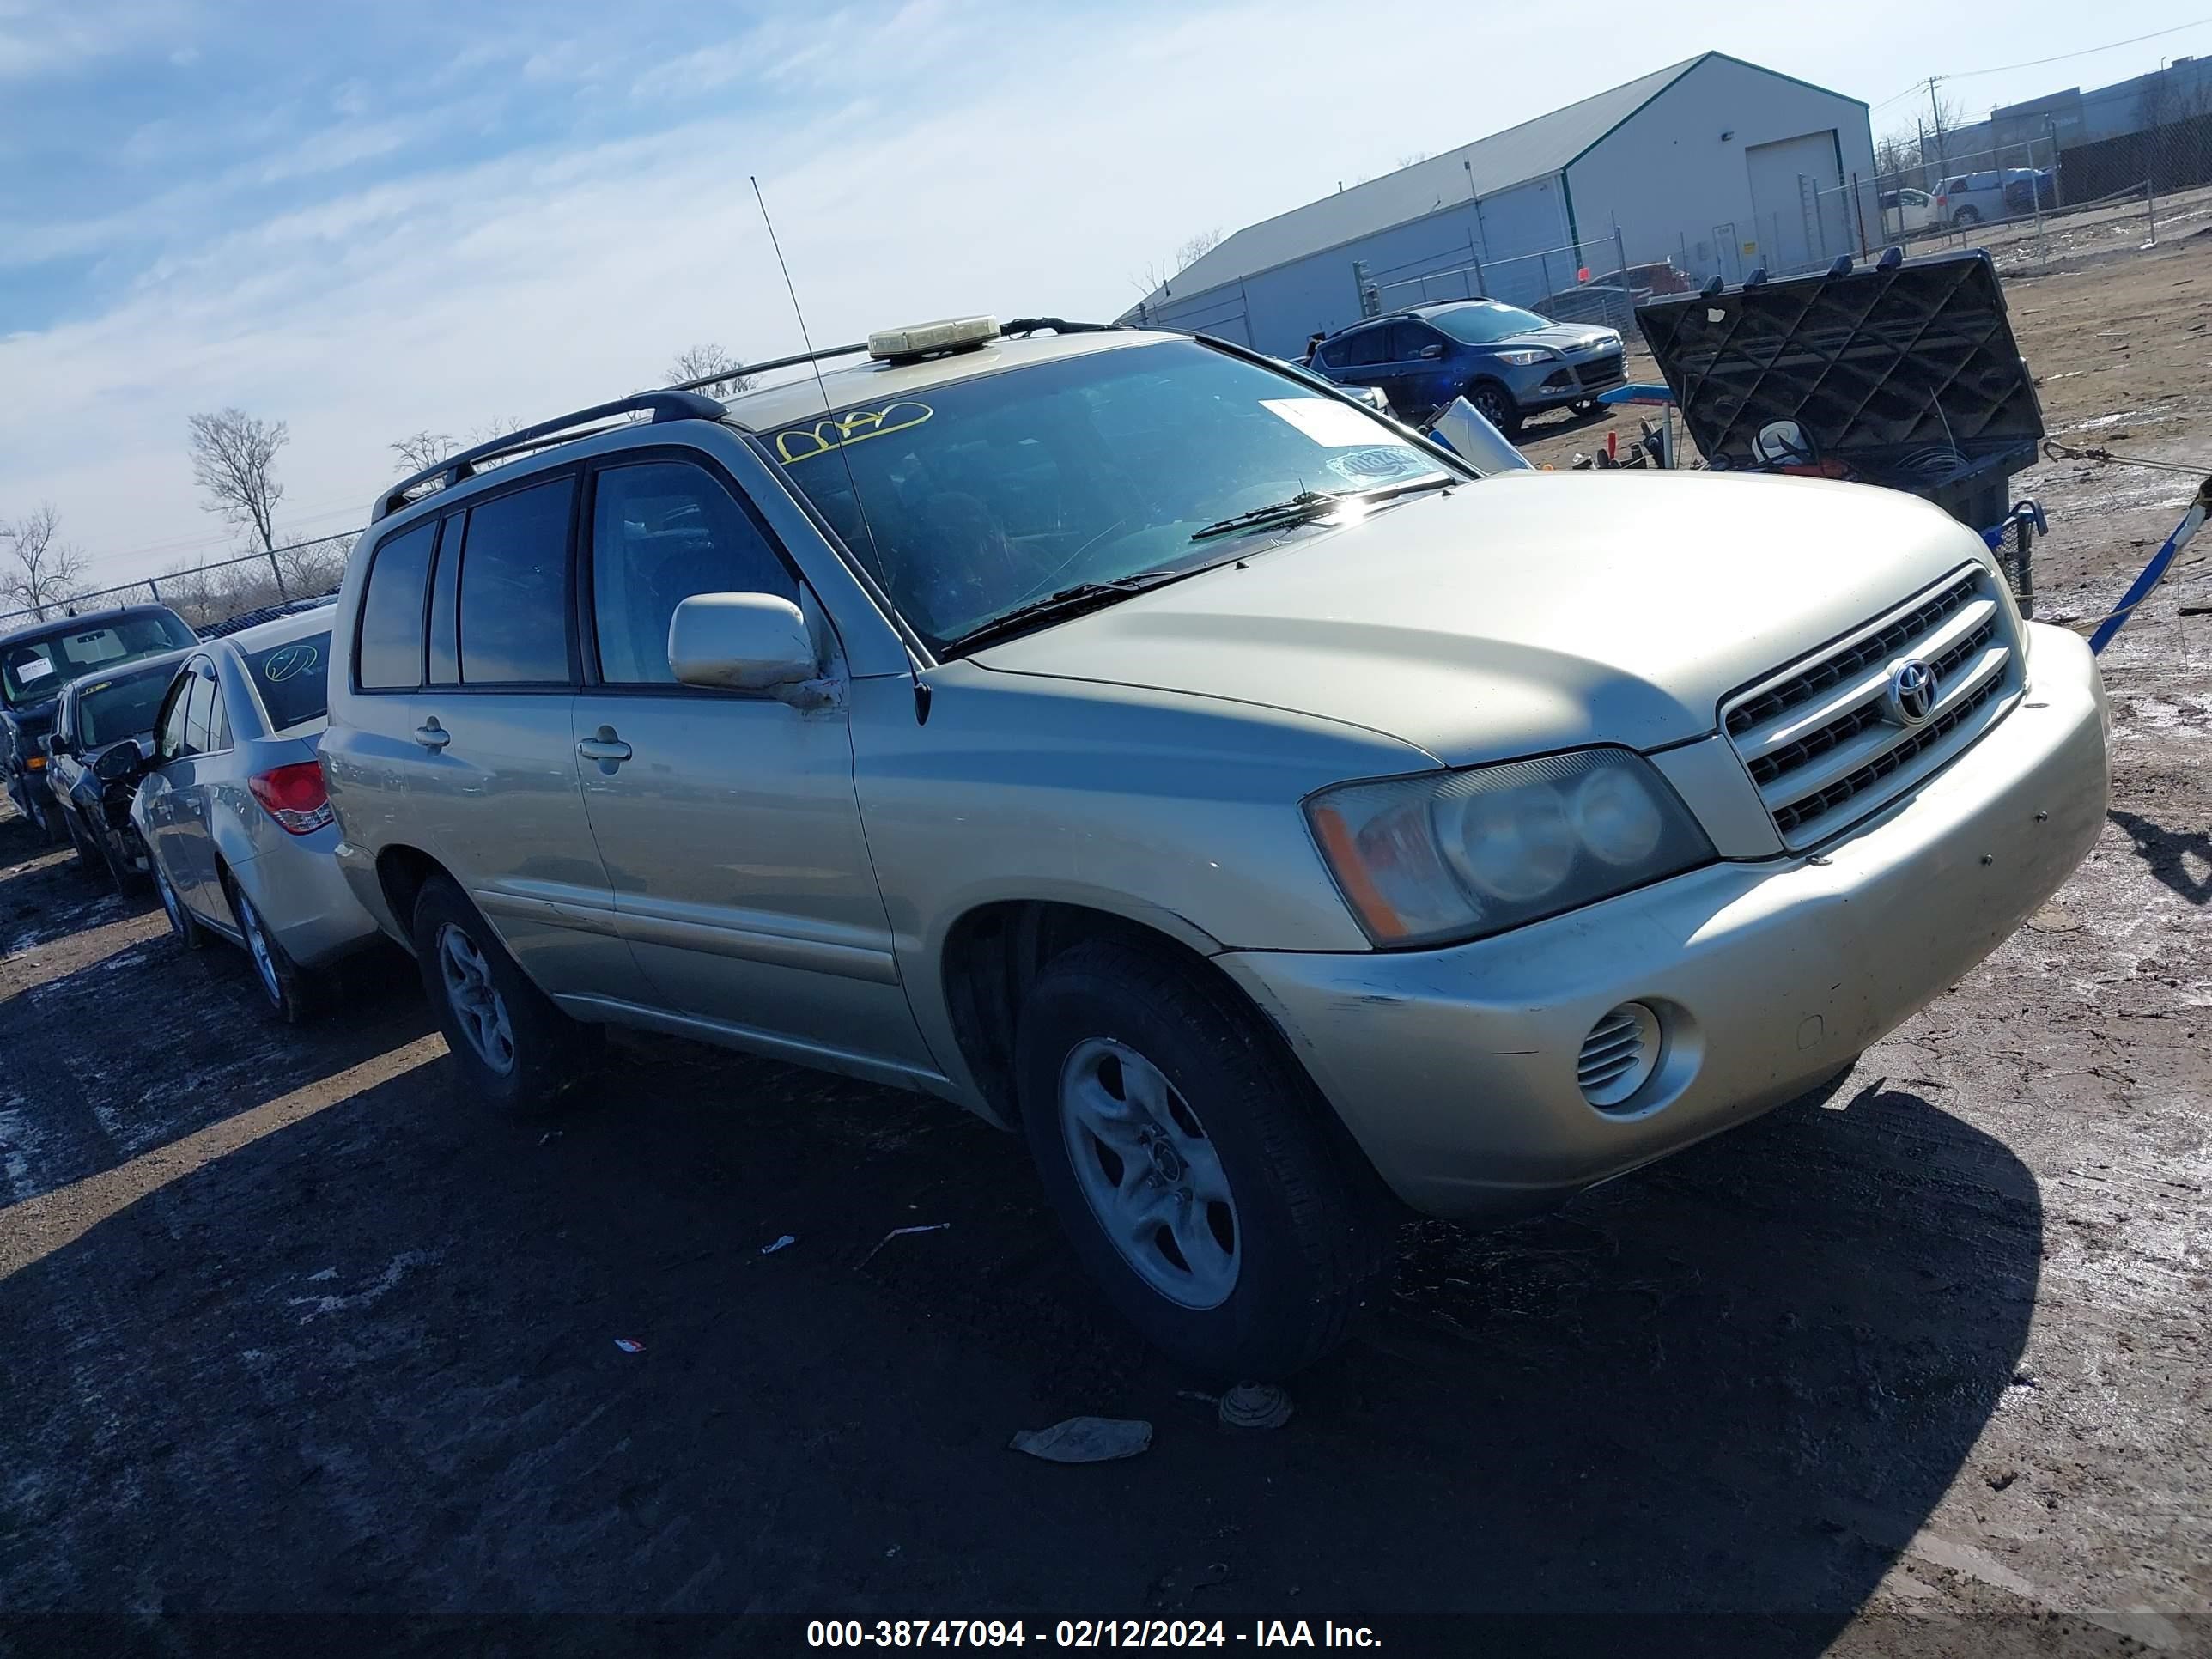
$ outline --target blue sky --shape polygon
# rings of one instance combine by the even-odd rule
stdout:
[[[232,0],[0,0],[0,520],[50,500],[101,578],[121,580],[228,547],[232,533],[199,507],[184,450],[187,414],[232,404],[289,422],[280,528],[307,535],[353,526],[394,470],[388,443],[409,433],[543,416],[653,382],[677,350],[708,340],[756,357],[796,349],[797,332],[745,180],[761,175],[817,340],[969,309],[1111,317],[1138,296],[1135,276],[1195,230],[1231,230],[1421,151],[1443,149],[1712,46],[1874,102],[1923,76],[2037,58],[2187,21],[2197,1],[2080,9],[2050,0],[1954,0],[1940,11],[1895,0],[1855,4],[1846,40],[1831,7],[1707,4],[1651,27],[1591,28],[1589,13],[1476,3],[998,4],[915,0],[876,5],[611,4]],[[2088,58],[1954,83],[1968,110],[2065,86],[2100,84],[2212,46],[2209,27]],[[1912,106],[1877,110],[1877,136]]]

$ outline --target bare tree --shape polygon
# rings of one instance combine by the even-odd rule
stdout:
[[[696,389],[715,397],[732,397],[751,388],[754,378],[740,374],[723,374],[738,368],[738,360],[715,343],[698,343],[687,348],[674,358],[665,374],[664,384],[674,385],[717,375],[718,379]]]
[[[1916,130],[1909,128],[1889,133],[1877,142],[1874,151],[1877,178],[1885,187],[1892,187],[1904,181],[1904,174],[1920,165]]]
[[[264,422],[234,407],[189,416],[195,480],[211,498],[204,510],[220,513],[230,522],[248,527],[266,552],[274,548],[273,517],[284,489],[272,471],[275,456],[289,437],[285,422]]]
[[[422,429],[387,446],[398,456],[404,468],[409,474],[426,470],[447,459],[462,446],[450,434]]]
[[[1398,170],[1415,165],[1430,158],[1431,153],[1425,150],[1417,150],[1401,155],[1394,164]]]
[[[0,602],[31,610],[43,619],[46,609],[69,598],[84,574],[85,559],[80,549],[58,540],[58,514],[49,502],[22,519],[0,526],[0,552],[5,552],[10,568],[0,569]]]
[[[1148,264],[1140,275],[1132,278],[1146,295],[1166,288],[1172,280],[1221,243],[1223,236],[1218,226],[1194,234],[1177,246],[1166,266],[1157,263]]]

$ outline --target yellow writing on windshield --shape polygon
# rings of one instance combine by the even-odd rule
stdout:
[[[915,401],[898,401],[878,410],[849,411],[841,416],[825,417],[810,428],[789,428],[777,434],[775,443],[778,458],[787,465],[845,447],[918,426],[933,416],[933,407]]]

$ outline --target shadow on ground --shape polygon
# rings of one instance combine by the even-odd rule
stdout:
[[[1790,1109],[1549,1218],[1486,1238],[1420,1226],[1396,1284],[1346,1351],[1299,1382],[1292,1426],[1264,1437],[1229,1437],[1102,1310],[1035,1206],[1015,1143],[936,1106],[768,1067],[663,1049],[630,1055],[598,1103],[552,1129],[493,1126],[453,1108],[438,1062],[229,1154],[0,1282],[0,1324],[38,1335],[0,1360],[16,1526],[0,1540],[0,1576],[18,1607],[200,1610],[787,1612],[1113,1608],[1202,1618],[1423,1611],[1746,1612],[1792,1619],[1743,1629],[1753,1650],[1817,1654],[1853,1613],[1952,1480],[2014,1375],[2034,1289],[2040,1220],[2033,1183],[2005,1152],[1905,1091]],[[1066,1470],[1012,1455],[1010,1433],[1083,1411],[1152,1418],[1157,1443],[1135,1462]],[[902,1237],[862,1260],[891,1227],[945,1220],[946,1231]]]

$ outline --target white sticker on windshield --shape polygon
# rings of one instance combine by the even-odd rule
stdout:
[[[1328,447],[1374,447],[1387,431],[1355,407],[1324,398],[1264,399],[1261,405],[1304,433],[1316,443]]]
[[[53,664],[48,659],[33,659],[19,665],[16,671],[18,681],[27,684],[53,673]]]

